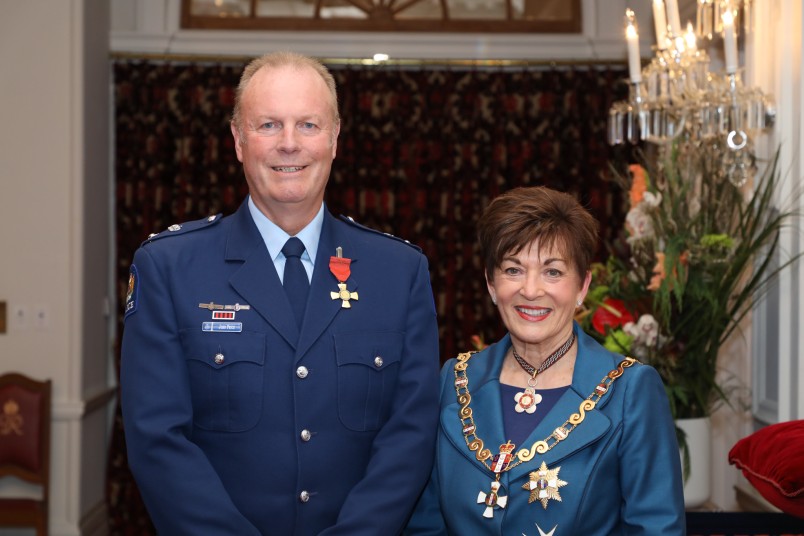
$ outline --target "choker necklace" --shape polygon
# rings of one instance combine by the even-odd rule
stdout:
[[[513,344],[512,347],[513,356],[520,366],[531,376],[528,380],[527,385],[523,392],[517,392],[514,398],[516,403],[515,410],[518,414],[524,412],[531,414],[535,412],[538,404],[542,401],[541,395],[536,393],[535,389],[538,382],[536,377],[554,364],[566,354],[574,343],[575,335],[573,330],[568,340],[544,361],[537,369],[531,365],[521,356],[517,352]]]

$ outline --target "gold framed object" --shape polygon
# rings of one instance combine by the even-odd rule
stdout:
[[[512,33],[581,33],[581,0],[182,0],[181,27],[188,29],[330,31],[455,32]]]

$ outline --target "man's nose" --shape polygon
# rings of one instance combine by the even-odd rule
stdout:
[[[283,128],[280,133],[280,135],[277,148],[282,151],[290,152],[298,150],[299,145],[298,140],[299,134],[295,128]]]

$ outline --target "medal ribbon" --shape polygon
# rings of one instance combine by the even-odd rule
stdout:
[[[343,283],[348,279],[351,273],[350,267],[351,259],[342,257],[331,256],[329,266],[331,272],[339,282]]]

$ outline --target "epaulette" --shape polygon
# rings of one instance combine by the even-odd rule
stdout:
[[[340,219],[350,225],[359,229],[392,239],[408,245],[421,253],[422,249],[418,246],[406,240],[388,233],[385,233],[357,223],[351,216],[340,215]]]
[[[201,229],[207,228],[218,223],[222,218],[222,214],[218,213],[198,220],[189,221],[181,224],[174,224],[168,227],[166,230],[159,233],[152,233],[140,244],[143,245],[162,238],[171,237],[182,235]]]

